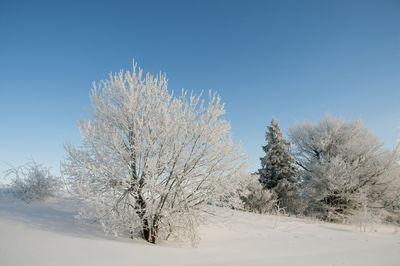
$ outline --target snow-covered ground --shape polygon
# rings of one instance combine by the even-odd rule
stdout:
[[[51,201],[46,203],[29,205],[14,199],[2,196],[0,200],[0,265],[136,265],[364,265],[400,265],[400,235],[390,227],[378,227],[377,232],[361,233],[354,226],[330,224],[309,220],[284,217],[277,221],[278,217],[231,211],[224,211],[218,216],[212,217],[210,223],[201,227],[201,241],[198,249],[169,242],[158,245],[152,245],[140,240],[135,240],[105,236],[98,225],[86,223],[75,219],[77,205],[71,200]]]

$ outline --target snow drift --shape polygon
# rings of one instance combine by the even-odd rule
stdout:
[[[201,241],[198,248],[192,248],[176,242],[164,242],[159,245],[152,245],[141,239],[129,240],[129,236],[116,238],[105,235],[98,224],[74,219],[78,209],[78,204],[74,199],[66,198],[28,205],[12,197],[3,190],[0,196],[0,265],[163,265],[397,265],[400,258],[400,235],[394,232],[394,228],[381,226],[363,234],[354,226],[324,223],[317,221],[255,214],[221,209],[218,216],[213,217],[208,223],[200,228]]]

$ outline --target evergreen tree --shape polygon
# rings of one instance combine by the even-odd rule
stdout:
[[[278,122],[273,118],[270,126],[267,127],[266,138],[267,144],[262,147],[266,155],[262,158],[260,158],[261,162],[261,169],[259,169],[260,181],[263,185],[264,189],[273,190],[277,193],[279,206],[287,209],[287,211],[293,210],[293,206],[288,206],[293,204],[293,197],[297,195],[297,183],[295,179],[296,171],[295,160],[290,151],[291,147],[290,143],[284,139]]]

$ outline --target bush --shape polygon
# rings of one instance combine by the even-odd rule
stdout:
[[[277,196],[275,192],[271,190],[264,189],[262,184],[258,180],[258,175],[251,175],[243,177],[239,185],[240,189],[238,192],[240,200],[241,199],[244,210],[264,214],[262,213],[267,213],[271,212],[274,207],[277,203]]]
[[[381,219],[376,215],[369,211],[365,205],[353,215],[350,218],[350,222],[354,224],[359,226],[359,230],[362,232],[366,232],[367,231],[367,227],[370,226],[373,231],[373,229],[375,224],[379,224],[382,223]]]
[[[23,166],[19,167],[13,168],[7,171],[7,176],[12,176],[11,183],[11,189],[13,193],[17,198],[22,200],[29,204],[33,201],[42,201],[49,197],[53,197],[59,188],[61,184],[59,179],[51,175],[49,169],[35,162],[30,162]]]

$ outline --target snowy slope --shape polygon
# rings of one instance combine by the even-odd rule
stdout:
[[[49,202],[45,204],[34,204],[30,206],[16,200],[2,197],[0,201],[0,265],[154,265],[400,265],[400,234],[393,234],[393,228],[383,227],[372,233],[362,233],[352,226],[330,224],[293,218],[281,217],[274,229],[278,217],[231,211],[224,211],[218,216],[212,218],[210,223],[201,227],[201,241],[198,248],[192,248],[175,243],[167,242],[157,246],[149,244],[141,240],[134,240],[105,236],[97,225],[85,223],[74,218],[77,207],[73,200],[64,199],[58,202]]]

